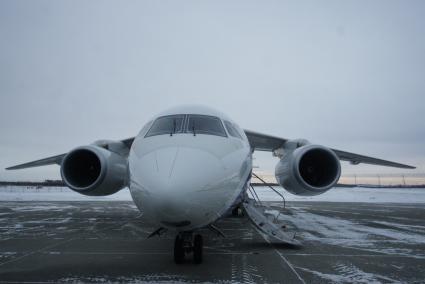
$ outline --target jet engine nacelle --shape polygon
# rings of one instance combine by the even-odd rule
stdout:
[[[127,159],[115,153],[95,145],[90,145],[77,148],[68,153],[64,158],[61,165],[61,175],[64,182],[67,186],[78,193],[90,196],[106,196],[117,192],[127,185]]]
[[[328,148],[318,145],[306,145],[284,154],[280,162],[276,165],[275,174],[278,183],[288,191],[296,195],[311,196],[322,194],[328,190],[336,184],[340,178],[341,170],[340,161],[334,152]]]

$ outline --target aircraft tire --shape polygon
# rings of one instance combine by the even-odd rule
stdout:
[[[194,244],[193,251],[194,261],[197,265],[198,264],[202,263],[203,255],[203,239],[201,235],[197,234],[194,238]]]
[[[178,234],[175,239],[174,248],[174,260],[176,264],[179,264],[183,262],[185,254],[184,255],[183,240]]]

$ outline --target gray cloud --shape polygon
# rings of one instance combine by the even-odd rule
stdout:
[[[377,1],[203,1],[0,1],[0,144],[1,168],[18,163],[67,151],[76,146],[102,138],[118,139],[135,135],[146,121],[157,112],[177,104],[198,103],[209,105],[227,113],[246,128],[291,138],[302,137],[333,147],[419,165],[419,171],[425,171],[425,119],[425,97],[423,93],[425,85],[425,36],[423,32],[425,5],[423,1]],[[39,179],[58,175],[55,167],[17,172],[0,171],[0,179]],[[267,154],[259,154],[258,163],[266,169],[272,169],[276,161]]]

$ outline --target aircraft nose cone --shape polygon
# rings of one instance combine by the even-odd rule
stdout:
[[[210,207],[219,206],[223,206],[223,202],[217,202],[210,198],[215,190],[223,190],[223,185],[226,178],[224,165],[220,158],[205,150],[196,148],[180,147],[172,147],[158,150],[151,154],[155,159],[149,159],[149,163],[155,162],[154,171],[147,172],[142,179],[143,186],[149,198],[149,204],[145,204],[145,208],[152,212],[158,222],[168,226],[180,227],[192,224],[202,217],[204,218],[213,211]]]

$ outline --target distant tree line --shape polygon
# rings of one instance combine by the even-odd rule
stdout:
[[[46,180],[41,182],[23,181],[0,181],[0,186],[19,186],[40,187],[65,187],[64,181],[60,180]],[[399,185],[401,184],[393,185],[387,185],[365,184],[356,184],[342,183],[338,183],[335,187],[366,187],[370,188],[372,187],[381,188],[379,187],[386,188],[425,188],[425,184],[407,184]],[[271,182],[272,183],[252,182],[251,185],[254,186],[279,186],[279,184]]]
[[[0,181],[0,186],[32,186],[36,187],[49,186],[64,187],[65,185],[63,181],[61,180],[47,180],[39,182],[23,181]]]

